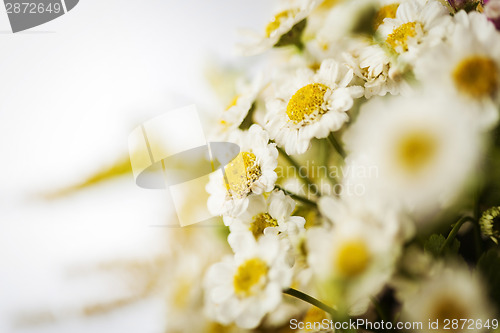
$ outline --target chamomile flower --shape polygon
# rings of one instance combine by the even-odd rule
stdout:
[[[332,220],[333,226],[330,230],[325,228],[313,228],[309,230],[307,236],[308,262],[314,273],[319,286],[328,293],[328,286],[337,285],[337,290],[331,294],[332,302],[346,301],[346,304],[333,304],[339,306],[347,307],[351,314],[360,314],[366,311],[371,297],[380,292],[391,276],[395,266],[395,262],[400,252],[401,244],[390,229],[397,225],[395,219],[384,221],[385,216],[372,215],[367,212],[362,213],[342,207],[343,203],[332,197],[325,197],[320,200],[319,206],[321,212]]]
[[[436,209],[448,206],[461,190],[478,163],[482,151],[481,134],[465,106],[449,100],[437,100],[425,95],[419,95],[410,98],[396,97],[389,99],[372,99],[362,107],[358,119],[344,136],[346,147],[350,154],[346,161],[347,167],[375,166],[379,172],[374,176],[360,178],[353,174],[348,175],[344,180],[346,187],[361,186],[366,190],[363,195],[414,211],[418,211],[424,215]]]
[[[249,197],[249,204],[247,210],[242,214],[236,218],[224,217],[225,224],[230,226],[231,232],[250,231],[256,239],[266,234],[279,234],[285,236],[289,234],[296,234],[304,230],[305,218],[298,216],[291,216],[295,208],[295,201],[290,197],[286,195],[281,191],[273,191],[267,199],[262,195],[258,196],[257,195]]]
[[[468,14],[464,11],[460,11],[454,17],[455,26],[446,43],[438,46],[428,52],[417,62],[415,70],[416,75],[428,89],[435,90],[444,95],[448,95],[450,99],[456,99],[465,104],[485,128],[490,128],[498,122],[498,104],[500,100],[500,35],[484,15],[474,12]]]
[[[262,34],[251,31],[242,31],[250,40],[248,44],[240,45],[237,50],[244,55],[252,55],[259,54],[277,45],[282,37],[288,33],[297,25],[304,25],[300,29],[304,29],[306,23],[305,19],[318,4],[321,1],[315,0],[298,0],[285,2],[281,5],[284,5],[266,26]]]
[[[284,147],[287,154],[301,154],[307,151],[313,138],[326,138],[330,132],[340,129],[349,118],[346,113],[353,105],[353,99],[363,96],[363,88],[359,86],[348,86],[353,78],[353,71],[332,59],[323,61],[317,73],[307,68],[299,69],[293,78],[276,83],[276,96],[267,103],[268,112],[265,128],[270,132],[270,137],[276,141],[279,146]]]
[[[269,192],[273,190],[277,177],[275,170],[277,165],[278,152],[274,143],[269,143],[269,135],[258,125],[252,125],[248,131],[237,133],[231,140],[240,146],[240,152],[229,164],[224,167],[224,172],[210,174],[210,180],[206,187],[207,192],[210,194],[208,201],[208,208],[211,213],[215,215],[228,215],[234,217],[238,216],[245,211],[248,206],[249,200],[249,196],[253,194],[261,194],[265,192]]]
[[[365,97],[370,98],[374,96],[384,96],[388,93],[393,95],[404,94],[408,94],[411,90],[409,83],[404,79],[405,70],[404,66],[398,63],[397,60],[389,56],[385,50],[380,45],[363,43],[363,44],[349,52],[344,53],[344,57],[349,67],[353,69],[355,75],[364,81]]]
[[[232,133],[240,131],[240,127],[249,115],[255,105],[259,92],[263,89],[265,82],[263,75],[259,74],[250,84],[239,82],[237,89],[237,94],[220,114],[218,123],[212,136],[218,140],[227,140],[232,134]]]
[[[441,42],[445,36],[450,26],[451,19],[448,9],[439,2],[435,0],[429,0],[425,2],[415,1],[408,1],[399,5],[394,18],[385,18],[377,31],[388,47],[398,54],[406,62],[413,64],[420,52]]]
[[[222,324],[236,323],[239,327],[251,329],[257,327],[266,314],[276,309],[282,299],[282,291],[291,285],[292,270],[285,260],[285,252],[278,238],[271,235],[262,236],[257,240],[249,233],[229,234],[228,241],[235,252],[235,256],[227,257],[221,262],[217,263],[210,268],[205,278],[206,302],[207,313]]]
[[[402,300],[404,305],[403,312],[403,318],[408,321],[420,321],[424,323],[423,328],[425,332],[446,332],[444,325],[446,324],[445,320],[450,321],[449,327],[452,328],[451,320],[457,320],[460,324],[452,327],[454,332],[468,332],[467,325],[462,325],[461,319],[473,319],[474,323],[480,319],[484,324],[488,320],[495,317],[488,299],[488,295],[480,278],[476,275],[472,275],[467,267],[457,266],[450,267],[442,266],[435,271],[433,276],[423,281],[415,293],[408,294]],[[434,322],[437,320],[439,325],[436,330],[430,329],[425,323]],[[474,331],[480,332],[488,330],[486,328],[480,329],[474,326]]]

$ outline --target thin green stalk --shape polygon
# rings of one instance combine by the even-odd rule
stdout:
[[[315,298],[295,289],[291,288],[288,289],[284,291],[283,292],[283,293],[297,298],[302,300],[314,306],[315,306],[331,315],[332,319],[336,317],[337,313],[334,309],[323,303]]]
[[[344,160],[346,156],[346,154],[342,146],[336,139],[333,134],[334,133],[330,133],[328,136],[328,140],[333,147],[339,154]]]
[[[282,191],[294,199],[306,204],[310,205],[316,208],[317,208],[317,203],[307,198],[297,194],[291,192],[285,189],[278,185],[275,185],[275,189],[281,190]]]
[[[282,148],[278,147],[277,148],[281,156],[282,155],[287,161],[287,162],[295,168],[301,180],[302,179],[309,187],[315,186],[311,179],[309,178],[307,174],[303,174],[302,169],[304,168],[300,166],[296,160],[287,154],[286,153]]]
[[[461,218],[454,224],[454,225],[448,236],[445,241],[442,245],[439,251],[440,256],[444,251],[444,250],[450,246],[456,237],[457,234],[460,229],[464,223],[468,222],[472,222],[475,220],[471,217],[469,216],[465,216]]]

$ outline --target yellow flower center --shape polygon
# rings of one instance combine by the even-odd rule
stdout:
[[[314,306],[313,305],[306,313],[304,317],[303,321],[305,325],[305,332],[318,332],[315,328],[316,323],[321,323],[324,319],[328,319],[326,312]]]
[[[431,320],[439,319],[439,323],[443,323],[445,319],[451,320],[455,319],[459,320],[464,318],[468,318],[468,312],[466,309],[465,305],[459,302],[451,295],[447,295],[440,297],[431,309]]]
[[[324,103],[324,96],[329,88],[325,85],[320,83],[312,83],[314,84],[309,84],[299,89],[291,98],[288,103],[286,112],[289,119],[297,124],[315,117],[315,115],[320,115],[326,113],[326,110],[322,107]]]
[[[384,19],[387,18],[392,18],[392,19],[396,17],[396,13],[399,6],[399,4],[396,3],[383,6],[377,11],[374,21],[374,29],[377,30],[380,25],[383,24]]]
[[[417,22],[409,22],[401,25],[393,30],[393,32],[387,37],[386,42],[395,50],[400,47],[405,51],[408,51],[408,39],[417,35]]]
[[[277,221],[273,218],[267,213],[261,213],[254,217],[253,221],[250,226],[250,230],[253,234],[256,239],[263,235],[263,231],[268,227],[277,227],[278,225]]]
[[[472,56],[461,61],[455,69],[452,74],[455,85],[458,90],[469,96],[474,98],[493,97],[499,87],[499,77],[498,68],[495,62],[489,58],[481,56]]]
[[[371,258],[369,251],[367,247],[363,241],[359,240],[351,240],[343,243],[340,248],[337,255],[336,262],[336,266],[338,270],[343,276],[352,278],[357,276],[366,270],[370,262]]]
[[[229,163],[225,168],[225,182],[226,188],[231,196],[235,196],[239,198],[242,198],[250,192],[250,187],[262,174],[260,167],[257,163],[255,154],[249,152],[240,152],[238,156]]]
[[[246,297],[251,296],[255,288],[267,274],[268,270],[268,266],[265,262],[258,258],[252,258],[244,262],[238,267],[235,276],[234,274],[233,284],[235,292],[239,296]]]
[[[281,25],[283,21],[290,17],[294,17],[297,13],[297,9],[290,9],[281,12],[275,15],[273,19],[267,25],[265,29],[267,39],[268,38],[269,38],[273,32],[277,30]]]
[[[413,174],[420,172],[434,160],[438,150],[438,143],[436,137],[427,132],[421,131],[413,131],[405,134],[398,142],[396,148],[396,157],[398,165],[402,167],[405,172]]]

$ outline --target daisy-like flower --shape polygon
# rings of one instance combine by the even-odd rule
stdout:
[[[246,119],[253,107],[259,93],[263,88],[265,83],[262,73],[255,78],[251,84],[238,83],[237,94],[220,114],[218,123],[213,134],[214,139],[221,140],[226,140],[235,132],[239,131],[242,124]]]
[[[355,75],[364,80],[365,97],[370,98],[374,96],[384,96],[388,93],[393,95],[404,94],[408,94],[411,90],[410,86],[403,77],[405,72],[404,66],[400,65],[395,58],[389,56],[385,50],[380,45],[363,43],[362,45],[345,54],[344,52],[344,57],[349,67],[353,69]]]
[[[300,25],[300,31],[304,29],[306,24],[305,20],[311,12],[321,1],[317,0],[298,0],[285,2],[286,7],[282,7],[267,25],[265,29],[264,33],[260,34],[253,31],[242,31],[250,39],[250,43],[238,46],[238,51],[245,55],[254,55],[259,54],[275,46],[279,46],[280,39],[285,35],[291,33],[292,28]],[[293,38],[300,38],[300,36],[290,36]]]
[[[314,273],[315,279],[320,287],[337,285],[339,289],[330,296],[333,302],[345,301],[347,304],[333,304],[337,306],[347,307],[349,312],[354,315],[364,313],[369,305],[370,297],[380,292],[391,276],[395,266],[395,262],[400,252],[402,240],[398,240],[394,231],[398,224],[395,215],[387,214],[379,215],[345,206],[345,203],[332,197],[322,197],[319,203],[320,211],[333,222],[333,227],[329,230],[325,228],[313,228],[308,230],[307,243],[308,262]],[[327,294],[329,289],[325,289]]]
[[[404,305],[403,312],[403,316],[404,320],[413,322],[420,321],[424,324],[423,328],[425,332],[445,332],[449,331],[444,328],[445,320],[450,321],[450,329],[452,320],[458,320],[459,324],[458,327],[453,327],[453,332],[468,332],[467,325],[462,326],[461,319],[473,319],[474,323],[480,320],[484,323],[488,320],[494,318],[494,313],[488,299],[488,295],[483,283],[479,277],[471,274],[467,267],[458,266],[448,267],[442,266],[436,270],[432,276],[421,283],[420,287],[413,293],[407,294],[402,301]],[[437,329],[430,329],[426,325],[429,321],[433,323],[438,321],[438,325]],[[487,328],[480,329],[474,325],[474,331],[479,332],[486,331]]]
[[[446,35],[449,28],[451,19],[448,9],[438,1],[434,0],[426,1],[408,1],[399,5],[394,18],[387,17],[379,27],[377,31],[390,49],[397,53],[406,62],[412,64],[419,55],[421,50],[435,45],[441,42]]]
[[[290,197],[285,195],[283,191],[273,191],[267,199],[262,195],[254,195],[249,198],[249,204],[247,210],[237,218],[224,217],[225,224],[230,226],[231,232],[235,232],[250,231],[256,239],[266,234],[283,235],[296,234],[304,230],[305,218],[298,216],[291,216],[295,208],[295,201]]]
[[[258,125],[252,125],[248,131],[242,132],[236,132],[234,137],[229,140],[234,142],[240,146],[240,152],[229,164],[224,167],[224,172],[217,172],[210,175],[210,180],[206,187],[207,192],[210,194],[208,201],[208,209],[214,215],[227,215],[235,217],[244,212],[248,206],[250,194],[259,194],[272,191],[277,178],[276,172],[278,153],[274,143],[269,143],[269,135]]]
[[[361,186],[365,190],[363,195],[393,205],[399,205],[413,212],[419,212],[424,215],[450,204],[459,193],[478,163],[482,151],[481,132],[464,105],[448,100],[435,99],[425,95],[417,95],[411,98],[395,97],[388,99],[372,99],[362,107],[357,121],[343,137],[350,155],[346,160],[347,168],[360,167],[376,167],[378,171],[376,175],[363,178],[357,177],[355,173],[347,175],[344,180],[345,187]]]
[[[480,121],[481,125],[486,128],[490,128],[496,124],[498,119],[498,104],[500,100],[500,36],[493,25],[482,14],[475,12],[468,13],[461,11],[454,16],[455,25],[447,43],[438,46],[424,55],[416,64],[415,72],[418,79],[431,90],[438,90],[442,94],[450,95],[450,99],[457,99],[468,107]]]
[[[291,285],[292,270],[285,260],[285,251],[282,247],[282,243],[276,236],[268,235],[261,237],[257,240],[249,233],[229,234],[228,241],[235,253],[234,257],[228,257],[224,260],[212,266],[207,273],[205,281],[206,299],[206,312],[213,318],[223,324],[236,323],[239,327],[251,329],[257,327],[265,315],[277,308],[282,299],[282,291]]]
[[[266,119],[266,128],[269,132],[271,138],[284,148],[287,154],[301,154],[307,151],[313,138],[326,138],[331,131],[337,131],[349,118],[346,113],[353,105],[353,99],[363,96],[363,88],[359,86],[349,86],[353,78],[353,71],[332,59],[324,60],[316,73],[309,69],[300,69],[292,79],[284,79],[276,85],[276,97],[268,101],[267,106],[269,113]]]

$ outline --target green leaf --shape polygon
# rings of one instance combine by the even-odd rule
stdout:
[[[426,252],[437,258],[442,254],[440,252],[442,247],[446,240],[444,236],[440,234],[432,234],[429,239],[425,242],[424,247],[425,252]],[[458,254],[460,246],[460,242],[455,238],[450,247],[444,249],[442,255]]]
[[[490,297],[491,295],[492,300],[496,302],[498,308],[500,305],[500,251],[496,248],[492,248],[487,252],[482,255],[479,260],[477,266],[479,270],[482,274],[488,284],[489,292]]]

